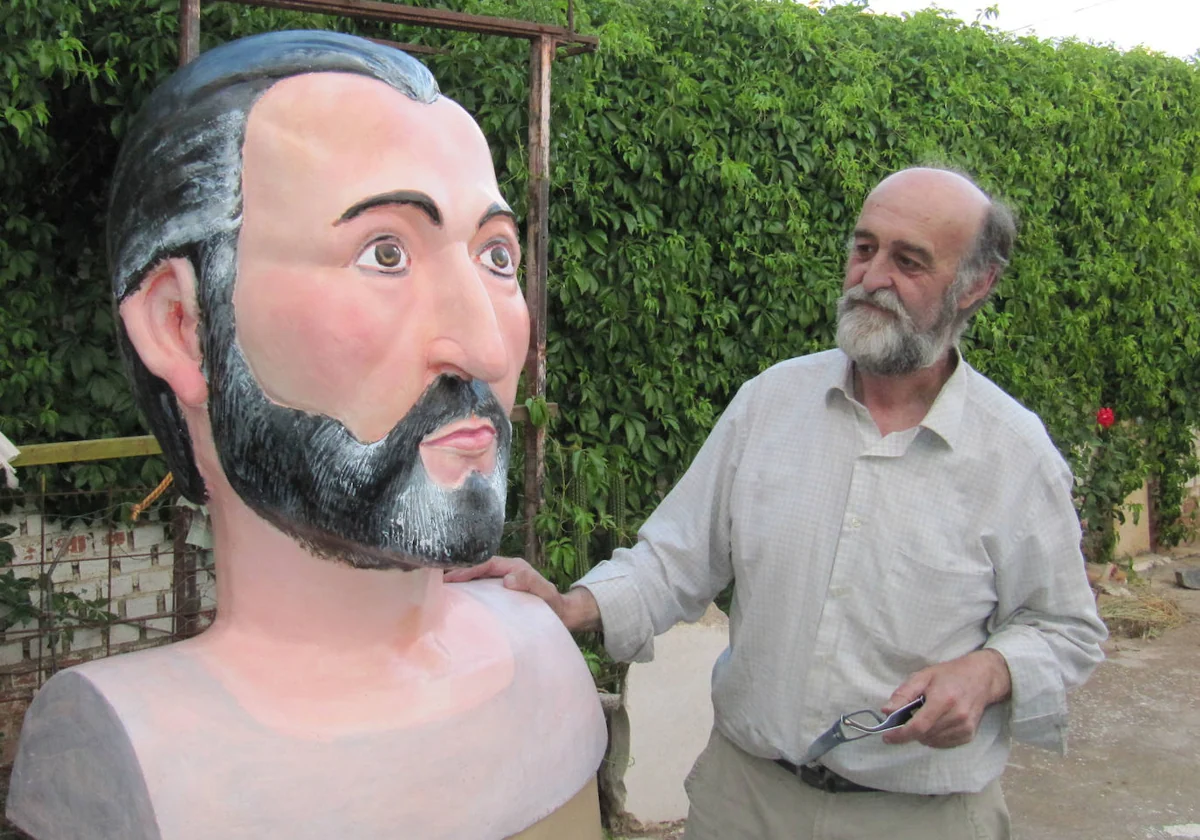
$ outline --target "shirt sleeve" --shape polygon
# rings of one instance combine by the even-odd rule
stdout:
[[[985,645],[1004,656],[1011,674],[1010,727],[1013,738],[1065,754],[1067,725],[1066,691],[1083,683],[1104,657],[1100,644],[1107,636],[1107,629],[1098,616],[1080,548],[1080,526],[1071,500],[1072,480],[1067,466],[1055,452],[1053,458],[1043,460],[1034,481],[1020,490],[1011,543],[1001,536],[994,546],[1000,555],[995,558],[998,604],[988,627],[989,639]]]
[[[732,580],[730,494],[740,454],[752,381],[743,387],[718,422],[686,473],[641,527],[635,547],[619,550],[573,585],[587,588],[599,604],[606,651],[617,661],[648,661],[653,658],[653,638],[678,622],[698,620],[717,594]]]

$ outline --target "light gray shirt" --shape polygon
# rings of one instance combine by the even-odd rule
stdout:
[[[972,743],[941,751],[914,743],[890,746],[875,737],[840,746],[821,759],[831,769],[858,783],[886,790],[927,794],[978,791],[1003,772],[1013,737],[1059,751],[1065,750],[1066,690],[1083,682],[1103,657],[1100,646],[1106,634],[1086,578],[1070,472],[1038,418],[961,360],[920,426],[881,437],[866,408],[853,398],[851,364],[836,350],[785,361],[744,384],[687,472],[641,529],[636,547],[618,552],[581,579],[600,605],[607,651],[617,660],[645,661],[653,656],[653,637],[682,620],[692,622],[731,580],[736,580],[730,619],[730,644],[713,669],[713,698],[716,728],[750,754],[796,761],[842,713],[879,706],[916,670],[987,647],[1003,654],[1012,676],[1012,700],[988,707]]]

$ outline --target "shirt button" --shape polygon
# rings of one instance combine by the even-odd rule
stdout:
[[[856,529],[860,528],[861,524],[861,520],[857,517],[852,517],[850,520],[850,526],[852,529]]]
[[[843,598],[850,594],[850,587],[844,586],[832,586],[829,591],[831,597],[836,598]]]

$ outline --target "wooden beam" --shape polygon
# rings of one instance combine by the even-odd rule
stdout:
[[[199,56],[200,0],[181,0],[179,10],[179,63],[182,67]]]
[[[529,156],[528,209],[526,238],[525,291],[531,322],[530,343],[525,364],[526,392],[536,398],[544,398],[546,393],[547,303],[547,267],[549,232],[550,116],[551,68],[555,53],[555,41],[547,35],[530,44],[530,84],[528,140]],[[536,568],[541,566],[542,554],[535,524],[543,493],[546,428],[527,423],[524,439],[524,466],[525,472],[523,511],[525,522],[524,552],[526,560]]]
[[[404,24],[441,29],[520,38],[533,41],[546,37],[558,42],[588,45],[593,49],[598,45],[598,37],[581,35],[563,27],[521,20],[468,14],[440,9],[423,8],[374,0],[227,0],[245,5],[311,13],[346,16],[358,20]]]
[[[28,445],[18,447],[21,451],[11,464],[15,467],[23,467],[49,464],[78,462],[160,454],[161,448],[153,436],[130,437]]]

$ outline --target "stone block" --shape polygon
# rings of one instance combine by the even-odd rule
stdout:
[[[631,665],[627,676],[626,709],[628,716],[630,765],[625,774],[625,810],[642,823],[685,819],[689,805],[682,783],[710,736],[713,718],[711,699],[711,671],[716,659],[728,645],[728,618],[712,605],[698,623],[678,625],[655,640],[655,660]]]
[[[127,530],[112,529],[106,532],[98,542],[102,542],[106,550],[106,555],[115,558],[121,558],[137,552],[134,543],[132,532]]]
[[[105,558],[83,560],[78,563],[79,576],[81,580],[106,580],[109,572],[109,561]]]
[[[138,591],[145,594],[167,591],[171,589],[173,575],[171,569],[156,569],[151,571],[143,571],[138,574]]]
[[[87,600],[91,600],[104,595],[105,581],[95,580],[68,583],[55,587],[57,592],[69,592]]]
[[[24,645],[22,641],[14,641],[0,645],[0,667],[14,665],[24,661]]]
[[[102,628],[93,627],[75,628],[69,646],[71,653],[76,653],[87,650],[102,647],[104,643]]]
[[[62,531],[62,520],[57,518],[48,518],[36,513],[27,513],[22,516],[19,526],[20,533],[30,536],[39,536],[44,533],[48,535],[59,535]]]
[[[55,584],[64,583],[75,580],[75,565],[64,558],[56,564],[48,562],[46,567],[50,572],[51,582]]]
[[[138,550],[137,552],[130,554],[119,559],[114,559],[114,564],[119,564],[119,571],[124,572],[137,571],[150,568],[152,562],[152,558],[149,551]]]
[[[52,541],[47,540],[47,546],[51,553],[50,558],[56,557],[66,561],[74,562],[84,558],[94,556],[95,541],[93,533],[81,533],[74,532],[55,537]]]
[[[162,634],[172,634],[174,622],[172,618],[149,619],[145,624],[148,630],[148,638],[152,639],[161,638]]]
[[[139,640],[141,636],[139,628],[135,625],[123,624],[116,624],[109,628],[109,640],[110,644],[115,646],[135,642]]]
[[[150,547],[157,546],[166,541],[165,525],[161,523],[146,523],[136,525],[132,531],[132,539],[133,545],[137,552],[149,554]]]
[[[4,570],[11,568],[15,577],[20,579],[29,578],[37,578],[41,571],[41,565],[39,564],[40,546],[36,547],[32,545],[24,546],[13,546],[17,549],[11,565]]]
[[[1190,589],[1200,589],[1200,568],[1194,568],[1192,569],[1186,569],[1176,570],[1175,575],[1176,584],[1180,587]]]
[[[136,574],[115,574],[112,578],[109,593],[110,600],[114,600],[119,598],[123,598],[133,593]]]
[[[26,640],[30,659],[36,660],[40,657],[48,657],[56,648],[54,644],[51,644],[47,638],[42,636],[35,636]],[[61,639],[55,640],[61,645]],[[56,649],[61,650],[61,646]]]
[[[158,599],[156,595],[144,595],[146,596],[130,597],[125,599],[124,604],[124,618],[129,619],[143,618],[147,616],[153,615],[158,612]]]

